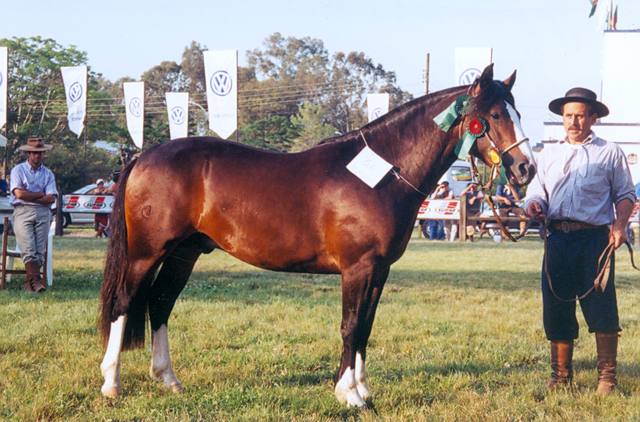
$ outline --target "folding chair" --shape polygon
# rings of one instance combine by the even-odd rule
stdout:
[[[27,274],[25,269],[18,270],[14,270],[14,260],[21,257],[21,252],[16,242],[14,249],[9,249],[8,245],[9,237],[9,230],[10,218],[5,216],[3,221],[2,244],[0,262],[0,289],[6,288],[6,282],[10,282],[12,274]],[[48,286],[52,286],[53,282],[53,237],[55,233],[56,222],[54,220],[51,225],[48,235],[45,259],[41,275],[46,282]]]

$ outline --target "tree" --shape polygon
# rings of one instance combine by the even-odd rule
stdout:
[[[242,127],[240,131],[240,136],[244,143],[255,146],[260,148],[278,151],[287,151],[291,146],[295,138],[299,136],[298,128],[285,116],[274,115],[261,118]]]
[[[314,146],[321,140],[336,135],[336,129],[326,122],[326,118],[327,114],[326,110],[322,105],[308,103],[302,105],[299,109],[299,113],[291,118],[292,123],[299,129],[299,136],[293,140],[290,151],[300,151],[305,150]]]
[[[66,101],[60,66],[87,65],[87,55],[73,46],[65,47],[53,40],[40,37],[0,39],[0,45],[8,47],[9,55],[7,132],[8,142],[6,152],[11,166],[24,159],[23,154],[16,153],[16,148],[25,142],[29,136],[39,136],[55,146],[46,163],[62,182],[63,189],[72,189],[92,179],[96,173],[105,174],[100,162],[110,160],[105,156],[96,161],[92,149],[68,130]],[[88,118],[85,133],[98,139],[102,135],[114,133],[116,122],[109,109],[111,105],[109,97],[103,90],[110,83],[89,69],[88,76]],[[65,182],[70,167],[77,165],[84,169],[82,177],[70,176],[69,183]]]

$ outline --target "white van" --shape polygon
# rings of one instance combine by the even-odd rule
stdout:
[[[461,193],[473,179],[471,165],[468,161],[458,160],[453,163],[453,164],[441,178],[438,183],[441,183],[445,181],[449,182],[449,188],[454,192],[455,197],[459,197]]]

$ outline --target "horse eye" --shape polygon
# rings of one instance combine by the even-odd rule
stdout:
[[[500,114],[498,113],[492,113],[491,115],[492,119],[497,120],[500,118]]]

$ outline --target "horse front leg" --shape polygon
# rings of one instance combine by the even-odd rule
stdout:
[[[389,269],[387,268],[385,273],[379,274],[382,278],[370,289],[371,294],[367,301],[368,305],[366,308],[365,317],[357,341],[355,359],[355,379],[358,392],[365,401],[371,396],[365,368],[367,343],[370,336],[377,307],[383,288],[385,282],[388,275]]]
[[[370,396],[369,388],[364,367],[366,344],[371,328],[381,288],[388,274],[388,267],[384,269],[376,268],[376,264],[368,262],[355,265],[344,271],[342,278],[342,290],[343,314],[341,326],[341,333],[343,340],[343,351],[334,394],[341,403],[345,403],[349,406],[362,407],[366,406],[365,399]],[[373,303],[373,311],[370,309]]]
[[[101,392],[103,396],[112,398],[117,397],[120,393],[121,388],[120,373],[120,356],[124,335],[124,329],[126,324],[127,316],[121,314],[111,326],[107,347],[103,360],[100,367],[104,379],[104,383],[101,388]]]

